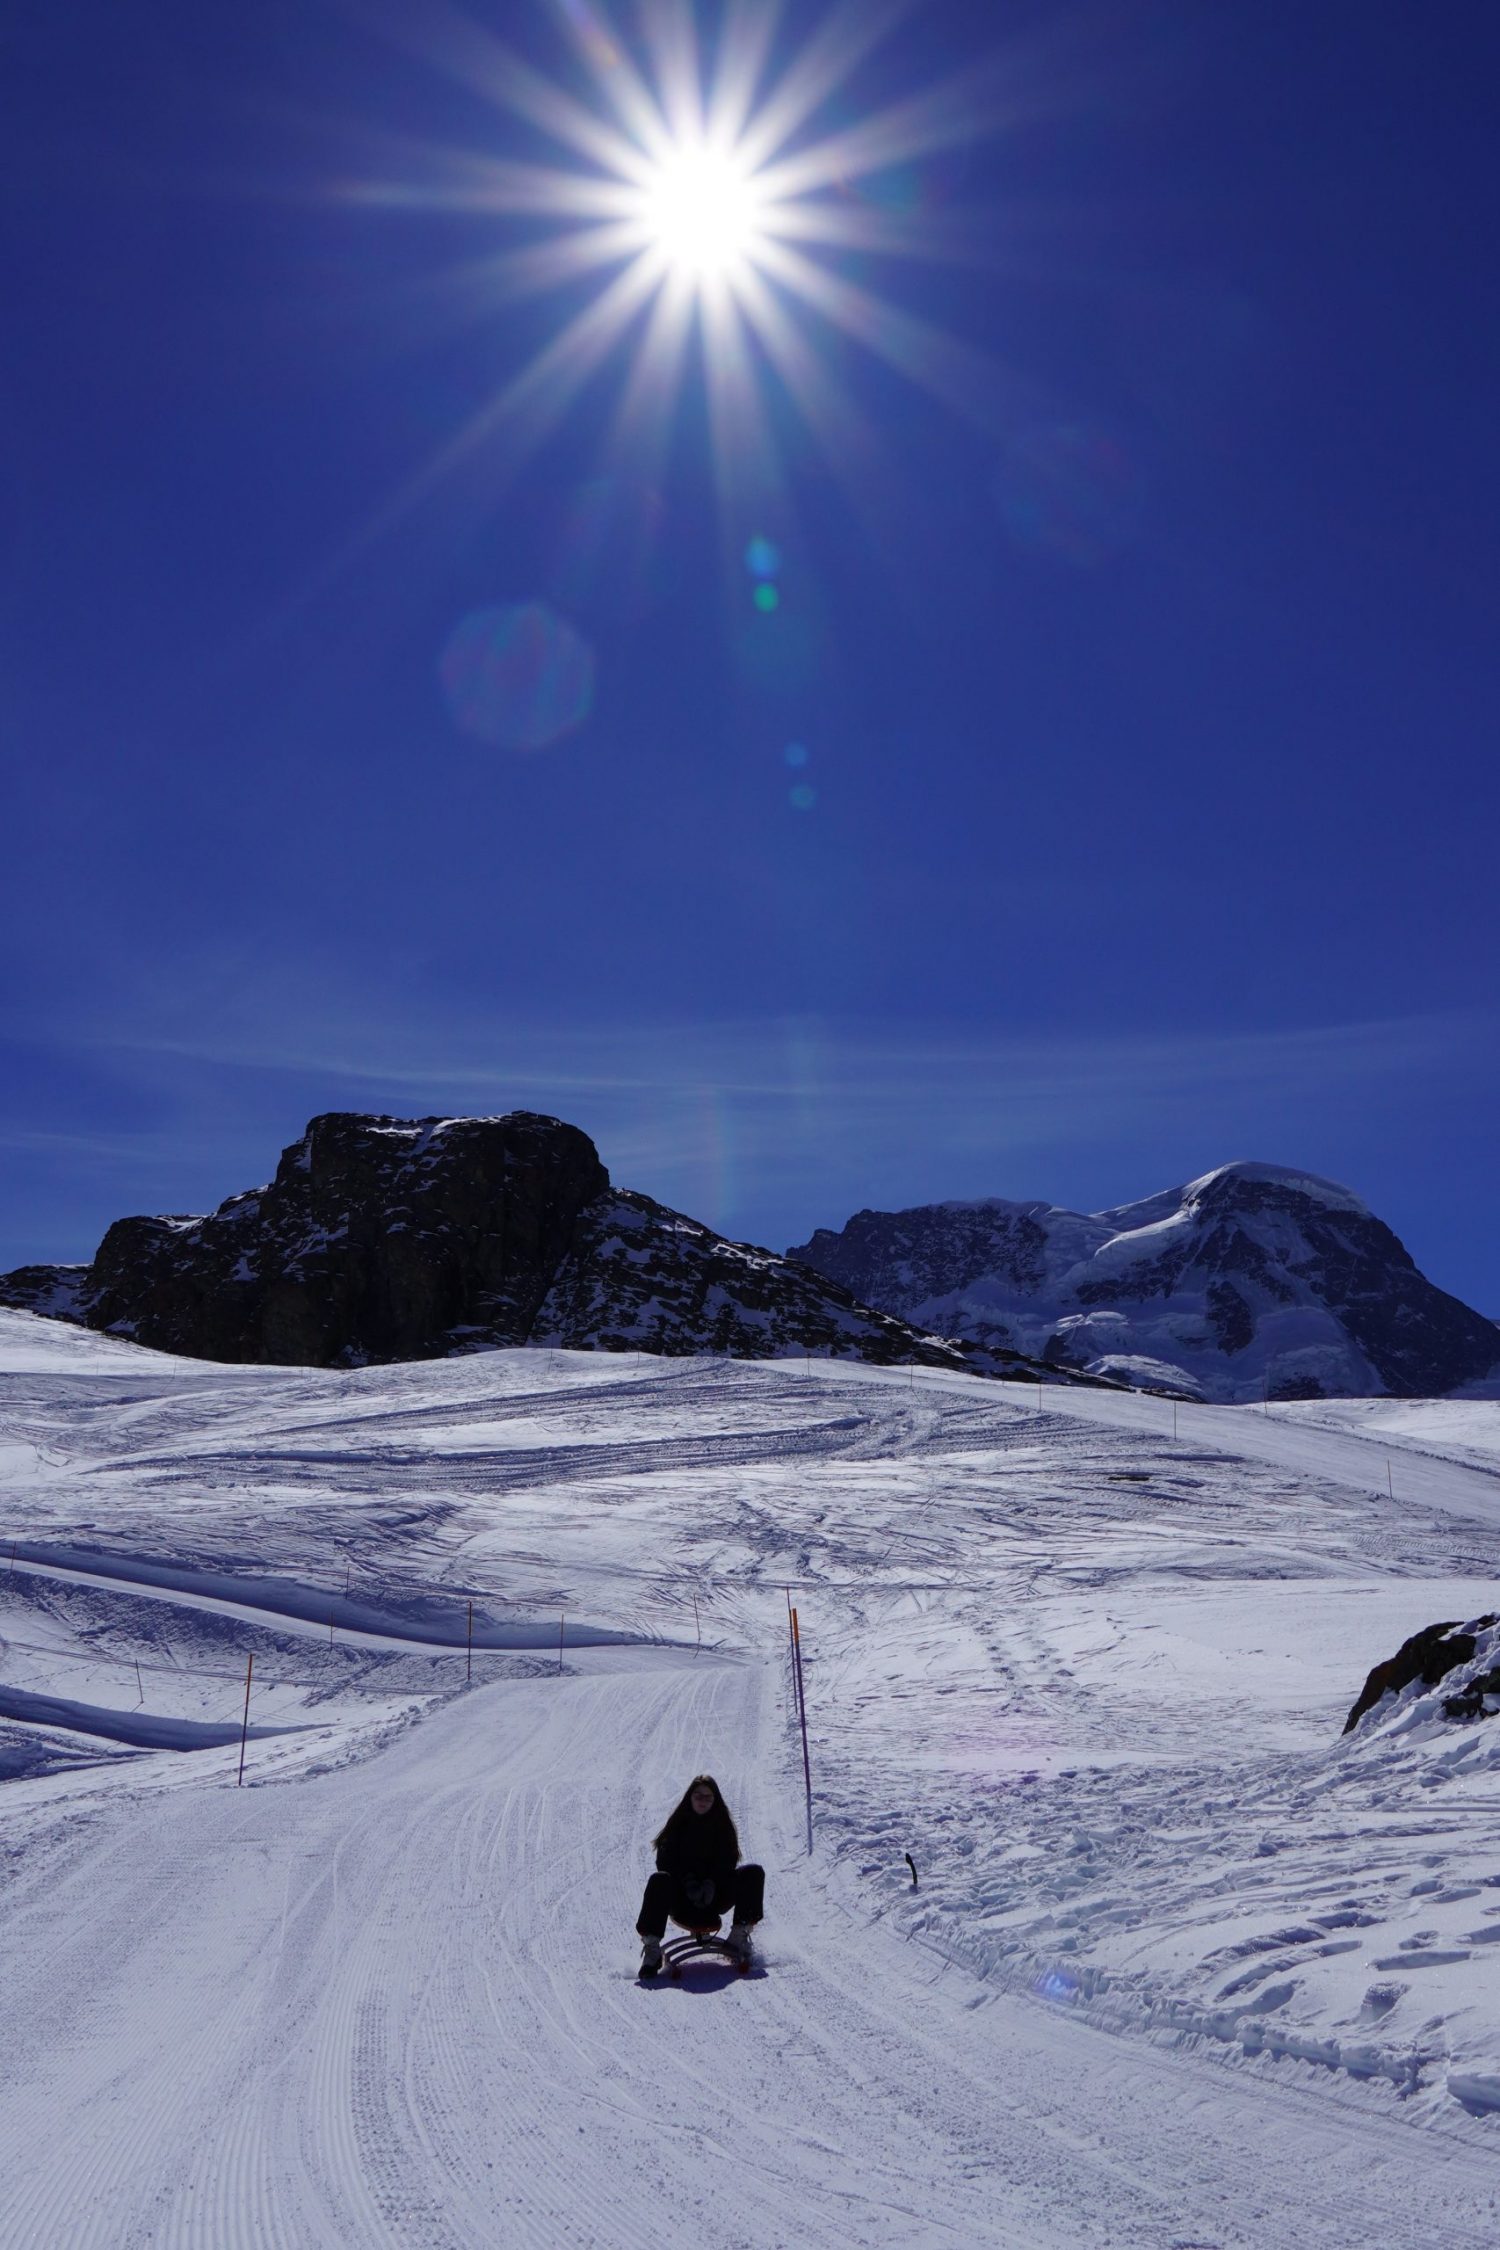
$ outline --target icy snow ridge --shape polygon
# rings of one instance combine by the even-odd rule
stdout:
[[[1393,1233],[1350,1190],[1293,1168],[1241,1161],[1136,1204],[1087,1216],[1037,1203],[988,1202],[925,1206],[897,1213],[860,1212],[839,1231],[823,1230],[789,1253],[867,1301],[945,1335],[1056,1358],[1101,1377],[1171,1387],[1224,1402],[1381,1394],[1432,1395],[1500,1380],[1500,1330],[1423,1278]]]

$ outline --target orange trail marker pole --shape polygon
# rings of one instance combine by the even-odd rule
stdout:
[[[242,1786],[248,1728],[248,1716],[253,1666],[253,1652],[247,1659],[244,1709],[237,1786]]]
[[[467,1670],[466,1677],[471,1682],[472,1676],[473,1616],[473,1603],[471,1599],[468,1604],[467,1647]]]

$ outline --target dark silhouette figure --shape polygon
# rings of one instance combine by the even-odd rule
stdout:
[[[661,1942],[669,1917],[691,1930],[716,1929],[725,1911],[732,1910],[732,1925],[726,1942],[745,1959],[749,1955],[751,1930],[763,1914],[764,1870],[757,1864],[740,1865],[737,1827],[712,1776],[697,1775],[655,1839],[656,1871],[648,1879],[636,1928],[643,1941],[642,1974],[653,1975],[661,1963]]]

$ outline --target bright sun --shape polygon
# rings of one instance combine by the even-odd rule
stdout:
[[[731,276],[751,258],[759,240],[763,201],[750,170],[731,153],[705,144],[679,146],[664,155],[643,190],[640,216],[649,239],[675,273],[700,280]]]
[[[764,392],[774,384],[830,453],[860,441],[868,426],[843,374],[844,351],[827,349],[835,333],[992,432],[1002,385],[990,359],[890,297],[870,277],[872,261],[940,254],[968,258],[977,234],[924,216],[922,165],[1012,114],[1015,89],[992,66],[902,91],[888,108],[859,113],[847,88],[910,0],[826,0],[821,21],[795,49],[779,36],[780,0],[727,0],[710,10],[677,0],[561,0],[552,8],[574,52],[568,81],[547,75],[469,18],[507,13],[451,0],[441,7],[376,12],[431,24],[412,45],[526,127],[523,143],[482,160],[457,149],[413,147],[416,173],[341,182],[334,191],[347,199],[480,213],[516,231],[490,255],[454,269],[456,303],[500,304],[568,290],[571,307],[392,505],[403,509],[483,442],[493,439],[505,475],[573,408],[617,349],[628,359],[600,446],[651,485],[673,442],[675,413],[694,368],[703,381],[720,506],[751,521],[749,497],[777,484],[780,422]],[[756,603],[774,609],[775,588],[758,584]],[[700,39],[700,17],[719,27],[708,47]]]

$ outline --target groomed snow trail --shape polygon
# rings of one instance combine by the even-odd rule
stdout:
[[[985,1988],[887,1929],[849,1920],[801,1857],[775,1662],[702,1660],[659,1651],[589,1653],[562,1677],[504,1681],[447,1702],[363,1764],[237,1791],[221,1753],[218,1785],[142,1791],[93,1813],[66,1858],[24,1863],[9,1895],[0,2062],[0,2145],[8,2154],[0,2239],[9,2250],[309,2250],[321,2245],[620,2247],[1013,2245],[1015,2250],[1276,2250],[1283,2245],[1431,2250],[1495,2239],[1497,2170],[1485,2153],[1284,2087],[1232,2079]],[[765,1975],[639,1987],[631,1927],[664,1774],[685,1777],[710,1757],[770,1880]]]

